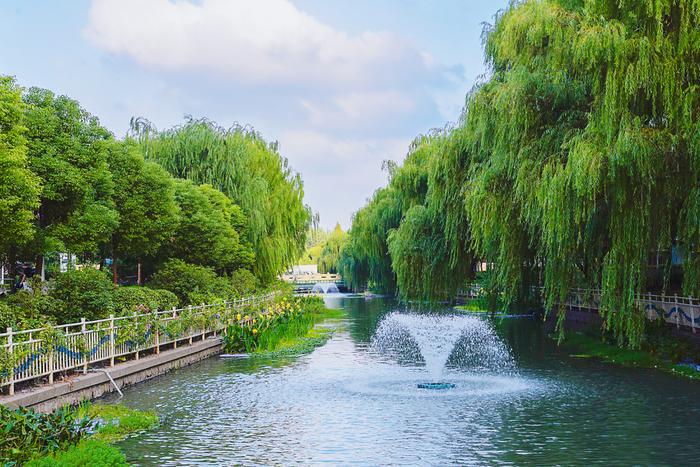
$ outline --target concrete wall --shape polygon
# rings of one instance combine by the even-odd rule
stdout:
[[[73,376],[69,380],[49,385],[40,386],[19,392],[12,396],[0,396],[0,404],[13,408],[21,406],[29,407],[41,412],[50,412],[66,404],[74,404],[87,399],[91,400],[116,390],[103,372],[92,372],[84,375]],[[141,382],[174,369],[180,368],[214,355],[221,353],[221,338],[213,337],[193,344],[162,352],[158,355],[152,355],[104,368],[112,377],[120,388]]]

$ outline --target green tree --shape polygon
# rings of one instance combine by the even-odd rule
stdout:
[[[245,217],[242,210],[222,193],[209,185],[197,185],[187,180],[175,180],[175,199],[179,207],[180,215],[179,224],[165,253],[170,257],[178,258],[188,263],[210,267],[221,273],[230,273],[238,269],[252,267],[255,259],[254,253],[244,236]]]
[[[34,232],[34,210],[38,208],[40,184],[38,178],[28,167],[24,120],[24,107],[21,97],[21,90],[11,77],[0,76],[0,220],[0,262],[6,257],[14,246],[23,244],[32,239]]]
[[[348,239],[348,234],[343,231],[339,223],[337,223],[335,227],[324,244],[318,258],[318,269],[320,273],[338,273],[339,269],[339,263],[342,250]]]
[[[108,239],[118,223],[118,215],[112,203],[113,184],[106,160],[107,148],[112,138],[111,134],[99,124],[98,120],[87,112],[75,101],[63,96],[56,96],[46,89],[30,88],[24,95],[29,161],[31,170],[38,175],[42,183],[39,208],[36,213],[37,233],[36,240],[32,246],[32,252],[40,257],[48,251],[65,251],[84,254],[92,254]]]
[[[291,170],[286,159],[279,155],[276,143],[268,143],[255,131],[237,126],[227,130],[207,120],[188,120],[184,125],[162,132],[155,131],[147,122],[138,119],[132,121],[132,127],[142,145],[146,158],[159,163],[174,176],[191,180],[199,184],[209,184],[220,190],[244,210],[247,222],[246,235],[255,252],[254,272],[264,282],[269,282],[299,258],[304,250],[305,239],[311,219],[310,209],[303,204],[303,184],[299,175]]]
[[[118,284],[118,258],[133,258],[140,263],[143,258],[155,256],[163,244],[169,240],[176,230],[179,219],[179,209],[174,196],[175,191],[173,178],[161,167],[155,163],[145,161],[137,144],[129,139],[123,142],[115,142],[110,146],[107,159],[114,183],[114,204],[119,216],[119,224],[112,234],[111,241],[111,252],[113,263],[113,282]],[[139,273],[139,285],[141,280]]]

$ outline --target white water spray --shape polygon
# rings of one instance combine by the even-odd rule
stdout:
[[[401,362],[415,361],[418,352],[424,361],[431,382],[441,381],[447,363],[451,355],[461,368],[467,367],[471,369],[492,372],[511,371],[514,367],[513,360],[508,348],[499,338],[488,321],[475,316],[443,315],[434,314],[428,315],[394,312],[385,317],[377,328],[372,344],[375,349]]]

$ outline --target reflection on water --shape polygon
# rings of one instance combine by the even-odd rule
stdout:
[[[329,303],[348,310],[348,325],[323,347],[306,357],[281,359],[208,360],[127,389],[123,402],[129,406],[157,411],[163,419],[160,428],[120,443],[130,461],[140,465],[331,464],[386,465],[390,464],[441,465],[468,464],[571,464],[590,465],[661,464],[694,465],[700,457],[700,384],[652,371],[618,368],[591,361],[570,358],[545,339],[536,323],[520,320],[497,324],[498,333],[513,354],[518,374],[507,376],[460,367],[459,361],[450,361],[444,378],[457,384],[454,390],[436,391],[416,389],[415,381],[426,378],[422,360],[399,364],[372,350],[370,342],[381,317],[395,308],[388,302],[336,296]]]

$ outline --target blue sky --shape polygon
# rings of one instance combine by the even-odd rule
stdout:
[[[331,228],[337,220],[347,229],[352,215],[379,186],[386,184],[386,174],[380,170],[383,159],[402,160],[413,137],[458,118],[466,93],[485,71],[481,40],[482,22],[492,22],[496,11],[505,7],[509,1],[339,0],[176,0],[0,0],[0,73],[14,75],[22,86],[41,86],[76,99],[117,136],[122,137],[132,116],[144,116],[161,129],[181,123],[184,115],[205,116],[227,127],[236,122],[254,126],[268,140],[279,140],[281,152],[304,178],[306,202],[321,215],[322,225]]]

